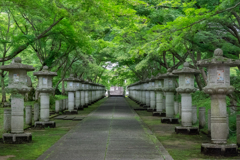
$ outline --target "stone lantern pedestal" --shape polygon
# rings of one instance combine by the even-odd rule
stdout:
[[[70,77],[66,79],[63,80],[67,82],[67,86],[66,90],[68,93],[68,110],[64,111],[64,114],[70,115],[68,114],[78,114],[78,111],[74,109],[74,105],[75,101],[74,98],[74,94],[76,90],[74,83],[79,81],[77,80],[79,79],[74,78],[72,73],[71,75],[70,73]]]
[[[172,74],[170,69],[167,70],[169,71],[165,74],[161,75],[161,78],[164,78],[164,86],[162,90],[165,92],[166,98],[165,104],[166,106],[166,117],[161,118],[161,122],[164,123],[178,124],[179,122],[177,118],[174,118],[174,93],[176,89],[175,86],[175,79],[177,76]]]
[[[82,89],[81,79],[79,79],[77,78],[78,81],[75,82],[76,91],[75,94],[76,100],[75,101],[76,109],[79,110],[83,110],[83,107],[81,103],[82,98],[81,95],[81,87]]]
[[[230,67],[239,66],[240,64],[240,60],[236,60],[230,59],[223,57],[223,51],[220,49],[215,49],[213,58],[197,61],[197,65],[201,67],[208,67],[208,81],[207,86],[203,88],[203,91],[211,96],[211,139],[212,143],[203,143],[201,146],[201,152],[208,155],[213,155],[236,156],[238,153],[237,148],[238,148],[236,144],[227,144],[228,131],[227,116],[226,99],[226,95],[231,93],[234,91],[234,87],[230,86]]]
[[[192,98],[191,93],[195,92],[196,90],[196,88],[194,88],[194,75],[196,74],[200,74],[200,71],[195,69],[189,68],[189,64],[186,62],[185,62],[182,69],[176,70],[175,69],[172,73],[176,75],[179,75],[179,86],[176,90],[177,92],[181,94],[181,104],[182,108],[181,109],[182,118],[181,125],[183,126],[177,126],[175,127],[175,131],[178,135],[178,133],[189,134],[199,134],[199,128],[197,127],[192,127],[193,118],[192,117]]]
[[[80,86],[81,84],[80,91],[81,95],[81,99],[80,104],[82,109],[83,108],[84,110],[85,106],[85,93],[84,88],[85,86],[83,85],[85,85],[83,80],[81,78],[81,82]]]
[[[52,86],[52,80],[54,76],[57,76],[57,73],[48,71],[48,67],[46,66],[44,66],[42,71],[32,73],[35,74],[33,75],[38,77],[38,86],[36,89],[40,94],[40,121],[36,121],[35,123],[35,127],[46,127],[55,128],[56,125],[54,121],[49,121],[50,111],[49,109],[50,105],[50,97],[49,99],[50,94],[54,91],[54,88]]]
[[[164,111],[163,97],[163,93],[162,91],[164,79],[161,77],[161,73],[160,75],[159,73],[155,79],[155,83],[156,97],[156,110],[157,111],[153,112],[153,116],[164,116],[166,115]]]
[[[84,108],[88,108],[89,102],[88,88],[88,82],[86,81],[84,81],[85,85],[84,83],[84,91],[85,97],[84,95],[85,99],[85,104]]]
[[[17,57],[16,57],[10,65],[8,65],[0,66],[0,69],[4,71],[9,71],[9,83],[7,87],[5,88],[6,92],[11,93],[11,133],[4,133],[2,137],[3,137],[3,142],[6,143],[24,143],[32,141],[32,137],[31,133],[24,133],[24,95],[31,90],[31,88],[27,86],[26,77],[27,79],[27,72],[30,71],[34,71],[35,69],[33,66],[27,65],[20,63],[22,62],[21,58]]]

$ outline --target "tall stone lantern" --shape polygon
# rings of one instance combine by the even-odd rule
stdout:
[[[161,76],[161,74],[158,74],[155,79],[155,83],[156,99],[156,112],[153,112],[153,116],[159,116],[157,115],[161,116],[166,114],[164,113],[163,112],[164,107],[163,100],[163,93],[162,91],[164,79]]]
[[[82,107],[81,106],[81,82],[80,84],[81,80],[77,78],[75,79],[78,80],[74,82],[75,88],[76,89],[75,96],[75,107],[77,110],[81,110],[84,108]]]
[[[164,123],[170,123],[174,124],[179,123],[177,118],[174,118],[174,93],[176,90],[175,84],[175,80],[177,77],[177,76],[172,74],[171,69],[168,69],[166,74],[162,74],[159,78],[164,78],[164,86],[162,90],[165,92],[166,98],[165,104],[166,106],[166,117],[161,118],[161,122]]]
[[[76,90],[75,82],[79,81],[77,80],[79,79],[74,78],[73,74],[70,74],[69,78],[64,79],[64,81],[68,82],[67,83],[67,87],[66,90],[68,93],[68,110],[64,112],[66,113],[64,114],[78,114],[78,111],[76,110],[74,110],[74,105],[75,101],[74,98],[74,94]]]
[[[194,88],[194,75],[200,74],[200,71],[196,69],[189,68],[189,63],[187,62],[185,62],[182,69],[174,70],[172,73],[176,75],[179,75],[179,86],[176,90],[177,92],[181,94],[181,105],[182,107],[181,112],[182,116],[182,120],[181,122],[182,126],[179,126],[175,127],[176,134],[177,133],[196,134],[198,134],[199,130],[198,127],[192,127],[192,98],[191,93],[195,92],[196,90],[196,88]]]
[[[207,86],[203,88],[203,91],[211,96],[211,139],[212,143],[203,143],[201,146],[201,152],[205,154],[212,154],[212,152],[216,152],[219,156],[221,154],[224,155],[237,155],[237,144],[227,144],[228,128],[227,119],[226,96],[234,91],[234,87],[230,85],[230,67],[239,66],[240,64],[240,60],[235,60],[223,57],[223,51],[220,49],[216,49],[212,58],[198,61],[197,64],[200,67],[207,67],[208,71],[207,77],[208,81]],[[219,153],[217,152],[218,150],[222,151]]]
[[[144,88],[145,92],[146,96],[145,94],[146,105],[143,107],[148,108],[150,107],[150,95],[149,86],[150,84],[149,83],[150,79],[148,77],[145,81],[145,85]]]
[[[53,121],[49,121],[50,112],[49,109],[50,105],[50,101],[49,94],[51,94],[54,90],[54,88],[52,86],[52,81],[54,76],[57,76],[57,73],[55,72],[48,71],[48,66],[44,66],[42,70],[42,71],[32,73],[34,74],[32,75],[37,76],[38,80],[38,86],[36,89],[40,94],[40,121],[35,122],[35,127],[49,127],[54,128],[55,126],[55,122]]]
[[[4,71],[9,71],[9,83],[7,87],[5,88],[6,92],[11,93],[11,110],[12,108],[11,117],[11,133],[4,133],[3,136],[3,142],[6,143],[16,143],[29,142],[33,139],[31,133],[24,133],[24,95],[29,92],[31,88],[27,86],[26,77],[27,79],[27,72],[30,71],[34,71],[35,69],[33,66],[27,65],[21,63],[22,61],[20,57],[16,57],[10,65],[8,65],[0,66],[0,69]]]

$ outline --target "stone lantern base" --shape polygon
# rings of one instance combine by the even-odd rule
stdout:
[[[152,116],[156,116],[165,117],[166,115],[166,113],[165,112],[155,111],[157,112],[153,112],[152,115]]]
[[[28,143],[32,141],[32,134],[30,133],[12,134],[13,133],[4,133],[3,136],[3,143],[11,144],[15,144]]]
[[[71,115],[78,114],[78,111],[77,110],[73,110],[71,111],[68,110],[64,111],[64,114],[67,115]]]
[[[184,134],[188,134],[192,135],[199,134],[199,128],[198,127],[194,127],[190,126],[192,127],[182,126],[177,126],[175,127],[175,131],[178,135],[178,133]]]
[[[172,118],[165,117],[161,118],[161,123],[175,124],[179,124],[179,122],[178,118]]]
[[[152,108],[147,108],[147,112],[153,112],[157,110]]]
[[[51,128],[55,128],[56,127],[56,123],[53,121],[48,121],[44,122],[40,121],[36,121],[38,122],[35,122],[35,128],[46,128],[50,127]]]
[[[238,154],[238,148],[236,144],[217,144],[207,143],[203,143],[201,146],[201,153],[206,154],[204,155],[220,156],[237,156]]]

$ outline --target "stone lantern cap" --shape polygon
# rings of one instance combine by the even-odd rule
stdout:
[[[52,72],[48,70],[48,66],[44,66],[42,70],[43,71],[34,72],[33,75],[36,76],[57,76],[57,73],[56,72]]]
[[[155,78],[155,83],[161,83],[161,87],[160,88],[159,84],[155,84],[156,87],[155,88],[156,91],[162,91],[163,85],[163,81],[164,79],[161,75],[163,74],[159,73]]]
[[[212,65],[231,66],[229,67],[239,66],[240,64],[240,60],[237,60],[223,57],[223,51],[219,48],[215,50],[212,58],[200,60],[197,62],[197,66],[204,67],[210,66]]]
[[[38,77],[39,78],[42,76],[46,76],[50,77],[57,76],[57,73],[55,72],[48,71],[48,66],[44,66],[42,70],[43,71],[34,72],[33,75]],[[38,87],[36,89],[37,91],[42,92],[46,92],[46,93],[54,91],[54,88],[52,86],[52,80],[48,79],[46,82],[46,86],[42,87],[44,86],[38,84]]]
[[[29,71],[34,71],[35,69],[33,66],[20,63],[22,62],[22,61],[20,57],[15,57],[17,58],[14,58],[12,63],[9,65],[0,66],[0,69],[4,71],[9,71],[9,83],[7,87],[5,88],[7,93],[26,93],[30,91],[31,89],[31,87],[28,87],[27,84],[26,80],[27,76],[26,72]],[[14,78],[15,75],[15,80]]]
[[[175,85],[173,81],[173,79],[177,78],[178,76],[173,74],[172,71],[173,70],[169,68],[167,71],[167,73],[160,75],[159,78],[164,78],[164,88],[163,86],[162,91],[167,92],[175,92],[176,88],[175,90]]]
[[[169,68],[167,71],[167,73],[163,74],[162,73],[159,77],[158,75],[158,78],[177,78],[178,76],[173,74],[172,71],[173,70]]]
[[[200,71],[196,69],[191,68],[190,69],[189,64],[190,63],[186,62],[183,64],[183,68],[181,69],[174,70],[172,73],[176,75],[185,74],[194,74],[195,75],[200,74]]]
[[[182,69],[175,70],[171,73],[178,75],[179,75],[179,87],[175,90],[179,93],[191,93],[196,91],[198,89],[194,88],[194,78],[193,74],[194,75],[200,74],[200,71],[196,69],[190,68],[189,67],[189,63],[187,62],[185,62]]]
[[[12,62],[10,65],[8,65],[0,66],[0,69],[4,71],[19,70],[34,71],[35,69],[33,66],[20,63],[22,62],[22,61],[20,57],[18,57],[14,58],[13,64]]]
[[[70,74],[69,78],[65,78],[64,81],[77,82],[80,80],[76,78],[75,78],[73,74]]]

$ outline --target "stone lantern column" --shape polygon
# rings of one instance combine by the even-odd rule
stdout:
[[[200,71],[195,69],[189,68],[189,66],[188,62],[185,62],[182,69],[174,70],[172,74],[179,75],[179,86],[176,90],[177,92],[181,94],[181,103],[182,109],[181,107],[182,120],[181,122],[182,126],[179,126],[175,127],[176,134],[177,133],[196,134],[200,133],[198,127],[192,127],[192,121],[193,123],[192,114],[192,98],[191,93],[195,92],[196,90],[196,88],[194,88],[194,75],[200,74]]]
[[[146,99],[146,106],[143,107],[148,108],[150,107],[150,97],[149,84],[149,79],[148,78],[144,81],[146,81],[145,87]]]
[[[85,95],[85,107],[87,108],[89,104],[89,100],[88,91],[88,83],[89,82],[85,81],[85,86],[84,84],[85,88],[84,86],[85,91],[84,89]]]
[[[81,96],[80,87],[81,83],[80,85],[80,78],[79,80],[76,76],[75,79],[77,80],[74,82],[75,90],[76,88],[75,95],[75,106],[74,107],[78,110],[83,110],[79,107],[81,107]]]
[[[84,82],[81,78],[81,85],[80,83],[81,88],[80,86],[81,101],[80,102],[82,110],[83,109],[85,105],[85,97],[84,86]]]
[[[227,116],[226,118],[227,113],[226,102],[226,95],[231,93],[234,91],[234,87],[230,85],[230,67],[239,66],[240,64],[240,60],[236,60],[230,59],[223,57],[223,51],[220,49],[215,49],[213,58],[201,60],[196,63],[200,67],[207,67],[208,71],[208,76],[207,74],[208,81],[207,86],[203,88],[203,91],[211,96],[211,139],[212,143],[202,143],[201,148],[202,153],[207,154],[212,154],[215,150],[218,155],[237,155],[237,144],[227,144],[228,131]],[[221,153],[216,151],[221,150]]]
[[[40,93],[40,121],[35,122],[35,127],[47,127],[54,128],[55,126],[55,122],[53,121],[49,121],[50,111],[49,109],[50,105],[50,101],[49,94],[51,94],[54,90],[54,88],[52,86],[52,80],[54,76],[57,76],[57,73],[48,71],[48,67],[46,66],[44,66],[42,71],[36,72],[33,73],[33,75],[38,77],[38,86],[36,89],[36,91]]]
[[[161,122],[164,123],[168,123],[177,124],[179,123],[177,118],[174,118],[174,93],[176,89],[175,86],[175,80],[177,76],[172,74],[171,71],[171,69],[168,69],[167,73],[162,75],[161,74],[161,78],[164,78],[164,86],[162,90],[165,92],[166,98],[165,104],[166,108],[166,117],[162,118],[161,117]]]
[[[6,143],[17,143],[28,142],[32,141],[32,137],[31,133],[24,133],[24,95],[29,92],[31,88],[27,86],[26,77],[27,79],[27,72],[30,71],[34,71],[35,69],[33,66],[22,64],[22,61],[20,57],[16,57],[10,65],[8,65],[0,66],[1,71],[9,71],[9,83],[7,87],[5,89],[7,93],[11,93],[11,111],[12,109],[11,116],[11,133],[4,133],[3,136],[3,142]]]
[[[162,77],[161,79],[161,74],[158,74],[156,78],[155,77],[155,82],[156,98],[156,112],[153,112],[153,116],[159,116],[157,115],[162,116],[163,114],[164,105],[163,102],[163,94],[162,90],[163,86],[163,81],[164,81]]]
[[[78,114],[78,111],[76,110],[74,110],[74,94],[76,91],[76,86],[74,85],[76,81],[77,83],[79,80],[73,77],[73,74],[70,74],[69,78],[64,79],[64,81],[68,82],[67,83],[67,87],[66,90],[68,93],[68,110],[64,111],[65,114]]]
[[[152,75],[152,77],[149,82],[149,86],[150,96],[150,108],[147,109],[148,112],[153,112],[154,111],[156,107],[156,103],[155,90],[155,79]]]
[[[92,91],[93,91],[92,87],[92,83],[90,81],[89,86],[89,104],[91,105],[93,103],[92,96]]]

